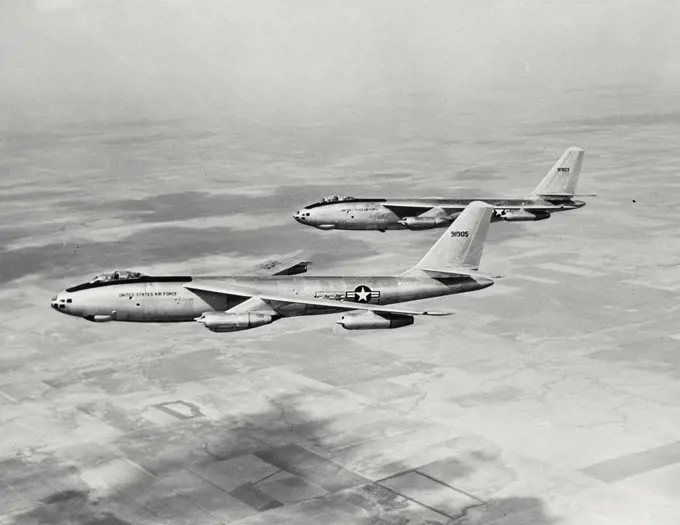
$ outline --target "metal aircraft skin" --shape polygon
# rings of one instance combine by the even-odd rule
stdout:
[[[339,276],[315,277],[294,275],[306,272],[308,263],[299,254],[285,261],[266,263],[250,274],[236,277],[149,276],[134,272],[115,272],[99,276],[89,282],[66,289],[53,296],[50,306],[59,312],[96,322],[117,321],[142,322],[181,322],[196,321],[214,332],[230,332],[269,324],[283,317],[337,313],[345,313],[337,323],[348,329],[393,328],[412,324],[414,315],[446,315],[450,313],[388,306],[393,304],[483,289],[494,284],[491,277],[477,271],[493,210],[491,206],[482,202],[472,202],[415,266],[398,276],[343,277]]]
[[[294,219],[301,224],[315,227],[322,230],[340,229],[345,230],[420,230],[447,227],[471,201],[485,201],[494,207],[492,222],[504,220],[510,222],[547,220],[553,213],[582,208],[586,203],[574,198],[585,150],[577,147],[570,147],[563,154],[533,192],[524,198],[489,198],[461,199],[427,198],[405,199],[380,198],[328,197],[319,202],[309,205],[295,213]]]

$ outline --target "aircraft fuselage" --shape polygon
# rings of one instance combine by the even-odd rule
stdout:
[[[53,308],[63,313],[92,320],[143,322],[179,322],[192,321],[205,312],[224,312],[249,299],[244,297],[186,289],[183,285],[192,281],[192,276],[172,276],[168,277],[145,277],[139,281],[100,283],[89,283],[66,289],[55,296],[51,304]],[[483,289],[494,284],[491,280],[482,276],[435,279],[427,277],[280,277],[199,277],[203,282],[213,280],[217,283],[294,297],[332,299],[342,301],[354,301],[360,304],[386,305]],[[342,310],[312,305],[272,302],[271,306],[280,317],[326,314]]]
[[[554,202],[531,198],[517,199],[479,199],[396,199],[374,198],[354,198],[350,200],[345,200],[315,203],[297,211],[294,217],[297,222],[325,230],[337,229],[346,230],[393,230],[441,228],[448,227],[467,205],[476,200],[483,201],[495,207],[492,222],[504,220],[541,220],[549,217],[552,213],[580,208],[586,204],[582,201],[575,201],[570,199]],[[521,212],[526,214],[525,218],[520,217]]]

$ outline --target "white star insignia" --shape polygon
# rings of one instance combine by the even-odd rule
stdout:
[[[368,299],[370,295],[370,292],[365,288],[360,288],[356,293],[359,302],[368,302]]]

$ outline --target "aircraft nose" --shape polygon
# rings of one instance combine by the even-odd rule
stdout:
[[[63,292],[59,292],[53,296],[50,302],[50,306],[54,309],[62,313],[67,313],[67,303],[71,303],[71,299],[66,297],[66,296]]]
[[[59,309],[59,294],[57,293],[56,295],[55,293],[50,302],[50,306],[54,309],[58,311]]]
[[[310,212],[308,211],[303,210],[299,210],[294,214],[294,218],[298,223],[303,223],[307,222],[310,218]]]

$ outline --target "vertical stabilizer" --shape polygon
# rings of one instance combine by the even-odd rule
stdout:
[[[477,270],[481,259],[484,244],[493,211],[493,207],[485,202],[475,201],[470,203],[420,261],[409,271],[427,269],[449,270],[460,269]]]
[[[575,193],[581,169],[584,153],[583,149],[576,147],[570,147],[563,154],[537,187],[529,196],[541,198],[547,200],[564,200],[571,199]]]

